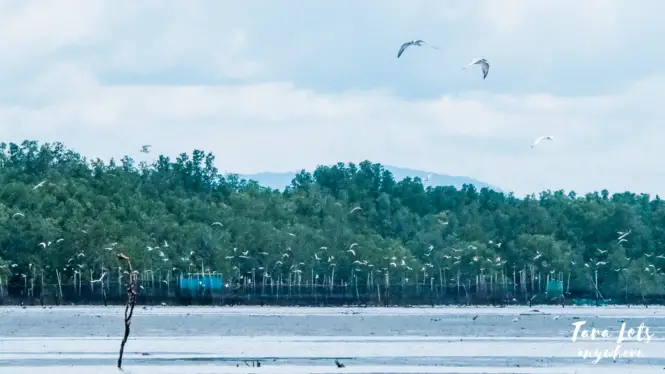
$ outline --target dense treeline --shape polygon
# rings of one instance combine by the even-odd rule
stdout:
[[[665,204],[658,198],[626,192],[612,195],[605,191],[578,196],[574,192],[548,191],[524,199],[468,185],[460,190],[448,186],[425,187],[419,178],[397,181],[381,165],[368,162],[319,167],[312,173],[301,171],[283,192],[217,172],[214,155],[197,150],[190,155],[184,153],[174,160],[160,155],[153,164],[138,163],[128,156],[119,161],[88,160],[59,143],[40,145],[32,140],[19,144],[0,144],[0,281],[21,286],[43,275],[47,284],[74,282],[78,273],[85,283],[120,266],[115,256],[120,250],[130,257],[135,268],[178,274],[204,270],[224,274],[224,279],[291,282],[296,275],[301,283],[376,283],[463,285],[480,289],[483,284],[509,284],[503,291],[526,287],[536,294],[534,279],[561,279],[569,293],[595,293],[596,287],[603,297],[619,299],[624,295],[659,295],[663,284],[662,269],[665,265]],[[631,232],[619,242],[620,232]]]

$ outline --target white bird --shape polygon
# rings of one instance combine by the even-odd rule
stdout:
[[[623,238],[621,239],[619,239],[618,244],[619,244],[623,242],[627,242],[627,239]]]
[[[24,217],[24,214],[19,212],[15,213],[12,216],[12,218],[14,218],[18,216]]]
[[[141,151],[143,153],[149,153],[150,151],[150,149],[151,145],[143,145]]]
[[[169,247],[168,243],[165,239],[164,243],[164,247]]]
[[[404,43],[403,43],[398,52],[397,57],[399,59],[404,52],[404,51],[411,46],[419,46],[427,45],[434,49],[438,50],[439,48],[428,43],[422,40],[414,40]]]
[[[557,315],[553,317],[553,320],[558,320],[560,316],[558,315]]]
[[[521,319],[518,317],[517,317],[513,319],[512,322],[517,322]]]
[[[596,266],[605,265],[608,263],[606,262],[600,261],[596,263]]]
[[[543,140],[554,140],[554,136],[550,135],[548,136],[542,136],[537,138],[531,146],[531,148],[533,148]]]
[[[429,174],[425,177],[424,182],[428,182],[432,176],[432,174]]]
[[[37,245],[39,246],[43,246],[41,247],[46,248],[47,244],[44,242],[42,242]]]
[[[350,214],[358,210],[362,210],[362,208],[360,207],[355,207],[348,213]]]
[[[355,257],[356,254],[354,250],[350,249],[346,251],[349,252],[353,254]]]
[[[607,252],[609,250],[605,250],[597,249],[601,254],[603,254]]]
[[[632,231],[632,229],[627,232],[617,232],[617,234],[621,235],[616,239],[619,240],[620,240],[624,238],[629,235]]]
[[[315,253],[314,256],[317,261],[321,260],[322,259],[317,256],[319,255]]]
[[[101,277],[100,278],[96,280],[92,280],[91,283],[97,283],[102,282],[102,281],[106,275],[106,273],[102,273]]]
[[[472,61],[466,66],[460,70],[464,70],[470,66],[475,65],[479,65],[482,67],[483,77],[484,80],[487,76],[489,71],[490,66],[487,60],[483,58],[481,59],[477,59]]]
[[[214,222],[210,225],[213,226],[218,226],[223,227],[223,224],[220,222],[216,222],[218,221]]]
[[[292,233],[286,233],[290,236],[295,237],[296,235]]]
[[[46,180],[44,180],[33,187],[33,190],[37,190],[36,189],[43,186],[46,182]]]
[[[352,249],[359,244],[356,243],[352,243],[349,248],[350,249]]]
[[[58,239],[56,240],[56,244],[61,242],[65,239],[63,238]]]

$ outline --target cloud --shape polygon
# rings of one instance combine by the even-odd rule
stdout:
[[[243,6],[227,1],[192,1],[167,5],[157,1],[118,4],[100,0],[70,1],[65,8],[59,1],[44,18],[44,7],[29,1],[0,3],[0,19],[10,23],[0,34],[0,82],[7,90],[0,94],[0,128],[6,140],[62,141],[88,157],[119,157],[129,153],[141,161],[140,144],[153,144],[154,151],[172,155],[197,149],[214,151],[220,169],[236,172],[288,171],[341,161],[372,161],[454,175],[468,175],[520,194],[563,188],[584,192],[601,189],[660,193],[664,166],[660,166],[663,108],[665,74],[657,63],[642,64],[623,75],[593,73],[594,68],[616,73],[630,57],[622,55],[647,49],[648,42],[625,43],[638,35],[637,25],[653,32],[665,28],[651,13],[665,6],[648,0],[638,9],[618,1],[560,2],[536,6],[527,1],[507,0],[499,8],[491,1],[471,1],[453,5],[436,1],[420,1],[409,5],[395,0],[359,2],[342,1],[323,4],[293,1],[289,7],[265,0]],[[413,49],[399,60],[394,56],[401,42],[427,34],[442,50]],[[477,69],[460,74],[459,67],[485,50],[493,65],[485,82]],[[540,135],[555,135],[556,140],[530,150],[531,142]],[[662,62],[664,53],[656,51],[649,57]],[[601,63],[601,57],[621,56]]]

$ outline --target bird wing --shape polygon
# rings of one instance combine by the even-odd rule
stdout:
[[[397,56],[397,58],[401,57],[401,56],[406,49],[413,44],[411,43],[413,42],[407,42],[403,44],[402,45],[399,50]]]
[[[542,136],[540,137],[538,137],[534,142],[531,147],[533,148],[534,147],[541,141],[546,137]]]
[[[434,49],[439,50],[439,48],[427,42],[422,40],[418,40],[418,42],[425,44]]]
[[[483,73],[483,78],[484,80],[487,76],[489,71],[489,67],[490,67],[488,62],[484,60],[480,60],[482,61],[478,63],[482,64],[481,65]]]

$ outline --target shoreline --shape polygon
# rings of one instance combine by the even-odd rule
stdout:
[[[322,307],[276,306],[160,306],[137,305],[136,315],[210,314],[215,315],[296,315],[327,316],[358,315],[401,315],[425,316],[432,315],[505,315],[549,315],[597,317],[601,318],[618,317],[665,318],[665,306],[640,307],[614,306],[569,306],[565,307],[546,305],[493,307],[483,306],[433,306],[390,307]],[[9,313],[40,313],[69,312],[103,314],[115,314],[124,312],[124,306],[118,305],[101,306],[97,305],[85,305],[75,306],[0,306],[0,314]]]

